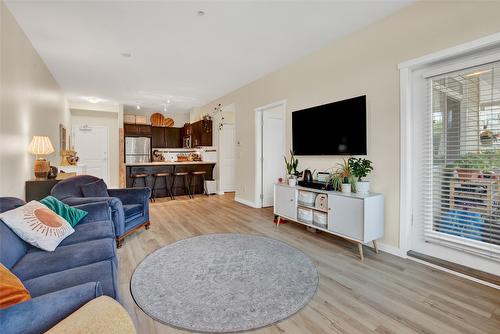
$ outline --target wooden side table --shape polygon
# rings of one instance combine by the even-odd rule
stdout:
[[[38,201],[50,195],[51,190],[55,184],[56,184],[61,180],[53,179],[48,179],[46,180],[29,180],[25,182],[25,198],[26,202],[34,200]]]

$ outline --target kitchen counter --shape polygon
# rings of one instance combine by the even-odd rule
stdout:
[[[176,195],[185,195],[184,177],[179,176],[175,177],[171,174],[178,172],[186,172],[188,173],[201,171],[205,171],[205,180],[212,180],[213,176],[213,170],[216,163],[207,161],[186,161],[182,162],[176,161],[166,161],[162,162],[129,163],[125,164],[126,174],[126,186],[131,188],[133,181],[130,175],[138,173],[144,173],[148,174],[144,184],[142,180],[137,180],[135,185],[140,187],[145,186],[155,189],[155,197],[164,197],[169,196],[165,186],[172,188]],[[191,189],[194,194],[199,194],[204,192],[204,187],[200,177],[193,177],[189,174],[187,179],[190,184]],[[170,175],[166,177],[158,177],[155,182],[154,174],[160,172],[169,173]]]
[[[124,165],[127,166],[133,166],[131,167],[140,166],[159,166],[166,165],[164,166],[181,165],[195,165],[214,164],[215,166],[215,162],[201,161],[165,161],[161,162],[154,162],[134,163],[128,163]]]

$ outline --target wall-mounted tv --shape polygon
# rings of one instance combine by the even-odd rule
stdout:
[[[352,98],[327,104],[296,111],[292,113],[292,145],[294,154],[299,155],[367,155],[366,114],[366,95]]]

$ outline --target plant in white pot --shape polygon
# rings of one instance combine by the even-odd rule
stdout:
[[[339,163],[338,166],[336,173],[338,176],[342,181],[341,187],[341,191],[345,193],[349,193],[352,191],[356,191],[356,187],[355,183],[356,181],[354,175],[353,175],[351,166],[349,165],[349,161],[344,159],[343,163]]]
[[[298,159],[294,157],[294,153],[290,150],[290,160],[287,160],[286,156],[284,156],[285,165],[286,165],[288,184],[291,186],[295,186],[297,182],[297,175]]]
[[[363,181],[363,178],[367,176],[373,170],[372,163],[370,160],[362,158],[349,158],[348,163],[352,171],[352,174],[357,178],[356,187],[356,192],[361,194],[365,194],[369,193],[370,183],[369,181]]]

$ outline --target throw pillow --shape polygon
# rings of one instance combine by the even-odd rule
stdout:
[[[81,186],[81,190],[83,194],[84,197],[109,197],[109,195],[107,191],[107,187],[105,183],[102,179],[98,179],[100,180],[87,184]]]
[[[45,205],[54,212],[63,218],[73,227],[82,219],[88,214],[86,211],[75,208],[68,205],[62,202],[56,198],[52,196],[48,196],[43,199],[39,202]]]
[[[58,215],[42,204],[36,201],[31,201],[23,206],[5,212],[0,214],[0,218],[7,225],[22,239],[28,243],[43,250],[52,251],[68,236],[72,234],[74,230],[66,220]]]
[[[28,291],[24,286],[20,280],[8,269],[4,265],[0,263],[0,309],[7,308],[14,305],[32,299]]]

